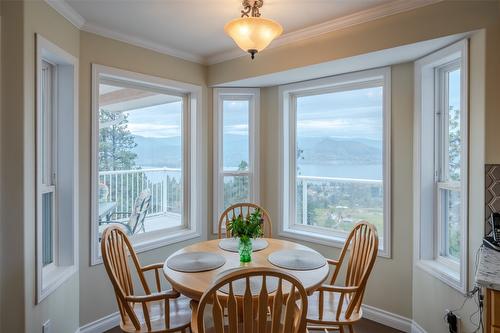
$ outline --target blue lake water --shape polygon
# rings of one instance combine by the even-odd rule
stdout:
[[[382,180],[383,168],[381,164],[366,165],[352,164],[315,164],[301,163],[299,165],[300,171],[300,175],[305,176],[328,177],[349,178],[373,180]],[[158,180],[164,176],[163,174],[152,172],[146,172],[147,177],[152,181]],[[170,176],[180,180],[180,173],[169,173]],[[149,166],[147,167],[142,167],[145,169],[154,167]],[[237,170],[236,167],[231,169]]]

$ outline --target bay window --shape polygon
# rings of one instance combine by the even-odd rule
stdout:
[[[356,222],[366,220],[376,226],[380,237],[380,255],[390,256],[390,126],[390,69],[384,68],[288,85],[280,87],[283,128],[283,152],[282,207],[283,221],[280,232],[284,236],[316,241],[331,245],[341,246]]]

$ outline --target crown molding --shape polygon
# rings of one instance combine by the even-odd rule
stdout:
[[[46,0],[44,1],[79,29],[85,31],[140,47],[152,50],[157,52],[189,61],[207,65],[211,65],[223,62],[229,60],[245,56],[247,55],[238,48],[218,53],[214,55],[207,57],[187,52],[142,38],[126,34],[100,26],[92,22],[87,21],[74,9],[64,0]],[[348,15],[282,35],[270,44],[267,49],[271,49],[290,44],[303,40],[313,38],[328,33],[396,14],[437,3],[444,0],[397,0]]]
[[[121,33],[98,25],[92,22],[87,21],[69,4],[64,0],[46,0],[44,1],[76,27],[81,30],[126,43],[155,51],[160,53],[179,58],[196,63],[205,64],[205,58],[188,52],[186,52],[173,48],[145,39],[134,36]]]
[[[396,14],[408,11],[433,4],[443,1],[444,0],[397,0],[348,15],[302,29],[287,33],[279,37],[270,44],[266,49],[271,49],[299,41],[316,37],[320,35],[347,28],[356,25],[368,22]],[[229,51],[223,52],[210,56],[205,59],[207,64],[210,65],[245,56],[247,55],[239,49],[234,49]]]
[[[46,0],[44,1],[60,14],[64,17],[71,23],[79,29],[81,29],[85,23],[85,19],[64,0]]]
[[[98,24],[86,21],[82,27],[81,30],[126,43],[151,50],[157,52],[189,61],[201,64],[205,64],[205,58],[201,56],[169,47],[159,43],[153,42],[149,40],[126,34],[121,33],[98,25]]]

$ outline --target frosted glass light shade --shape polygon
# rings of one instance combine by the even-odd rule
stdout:
[[[269,45],[271,41],[280,35],[283,30],[280,24],[272,20],[258,17],[247,17],[235,19],[226,24],[224,30],[235,42],[241,49],[247,52],[254,53],[261,51]]]

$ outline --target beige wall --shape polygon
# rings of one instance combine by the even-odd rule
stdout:
[[[207,160],[207,153],[210,149],[208,138],[208,128],[209,118],[207,108],[208,98],[206,86],[206,68],[201,65],[165,55],[85,32],[81,32],[80,59],[80,193],[87,193],[80,196],[80,325],[82,326],[117,311],[116,302],[112,288],[104,269],[103,265],[90,266],[90,203],[91,129],[91,63],[104,65],[178,81],[199,85],[203,87],[203,117],[204,131],[203,135],[204,151],[204,160]],[[199,238],[139,254],[141,261],[145,264],[163,262],[168,255],[180,248],[200,240]],[[202,178],[209,178],[211,167],[203,167],[205,173]],[[207,192],[202,196],[207,199],[211,197]],[[211,207],[211,203],[204,203]]]
[[[2,104],[2,65],[1,66],[2,58],[2,39],[1,32],[2,30],[1,21],[0,22],[0,130],[2,127],[2,114],[1,110],[3,109]],[[2,274],[0,274],[0,330],[2,327]],[[0,162],[0,188],[3,188],[2,168],[2,164]],[[0,245],[0,265],[4,264],[3,263],[3,250]],[[3,141],[0,134],[0,157],[2,152],[2,143]],[[0,192],[0,209],[3,209],[1,202],[3,202],[2,194]],[[1,20],[2,14],[2,6],[0,1],[0,20]],[[3,221],[3,216],[0,215],[0,226],[2,225],[1,221]],[[2,241],[1,236],[0,241]]]
[[[2,8],[1,28],[2,38],[2,89],[0,130],[1,150],[1,205],[1,230],[0,234],[1,260],[1,300],[2,308],[0,324],[0,332],[24,332],[24,282],[23,231],[24,227],[22,207],[23,199],[23,174],[22,167],[23,137],[22,133],[23,121],[23,22],[23,13],[24,7],[22,2],[12,2],[2,1],[0,4]],[[2,189],[10,189],[8,194]],[[8,307],[3,305],[8,303]]]
[[[494,24],[490,24],[487,29],[485,39],[486,37],[485,63],[487,69],[485,73],[486,82],[485,91],[486,125],[485,131],[486,133],[486,152],[485,159],[487,164],[500,164],[500,131],[498,127],[500,123],[500,47],[500,19],[497,19]],[[496,9],[498,17],[500,15],[500,4]]]
[[[411,245],[412,233],[412,221],[409,217],[412,207],[412,135],[413,93],[413,64],[408,64],[392,66],[392,159],[392,225],[393,237],[392,249],[393,255],[392,259],[378,258],[366,294],[365,303],[400,315],[408,318],[412,318],[412,249]],[[278,181],[280,177],[280,169],[279,160],[281,152],[279,148],[279,99],[277,87],[261,89],[261,193],[262,203],[269,211],[275,227],[274,234],[278,232],[279,201],[280,193]],[[314,248],[329,258],[337,258],[341,249],[305,242],[305,244]],[[387,297],[388,289],[398,297]]]

